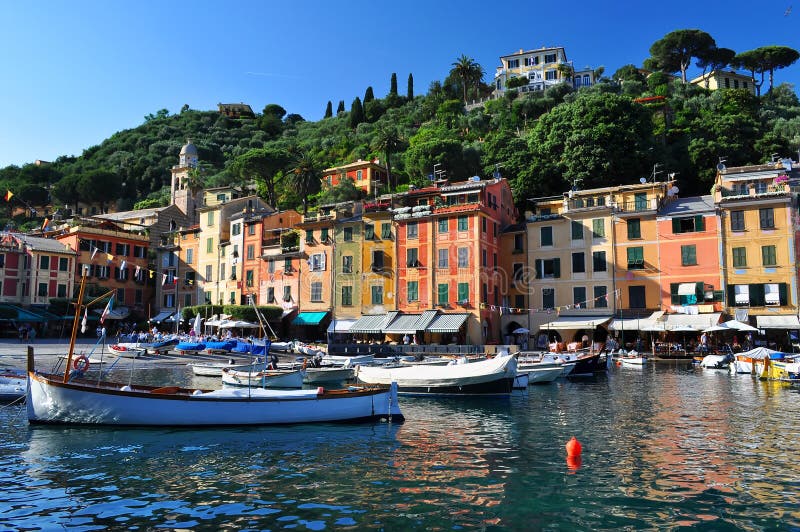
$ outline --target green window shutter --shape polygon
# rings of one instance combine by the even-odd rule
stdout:
[[[592,219],[592,229],[594,237],[605,237],[605,228],[603,219]]]
[[[679,283],[671,283],[670,288],[671,304],[676,305],[680,305],[680,297],[678,294],[678,289]]]
[[[702,304],[705,300],[705,284],[702,282],[697,282],[696,284],[695,293],[697,298],[697,302]]]
[[[672,230],[673,234],[678,234],[681,232],[680,229],[680,219],[676,218],[672,218]]]
[[[695,216],[695,231],[700,232],[705,231],[704,222],[704,216],[700,215],[696,215],[698,216]]]
[[[438,284],[438,302],[440,305],[444,305],[448,304],[448,292],[449,284]]]
[[[365,238],[366,240],[370,240],[374,239],[374,225],[370,224],[365,225]]]
[[[556,258],[552,260],[554,261],[553,262],[554,278],[560,278],[560,258]]]
[[[750,306],[765,306],[765,292],[763,284],[750,284],[749,288]]]
[[[540,279],[542,278],[543,264],[543,260],[541,259],[536,259],[535,262],[535,278]]]
[[[734,306],[735,302],[735,286],[731,284],[727,286],[727,305],[730,306]]]
[[[779,298],[781,306],[786,306],[789,304],[788,299],[788,288],[787,283],[779,283],[778,288],[779,286]]]
[[[383,239],[387,239],[391,238],[391,224],[389,223],[383,223],[381,227],[381,238]]]

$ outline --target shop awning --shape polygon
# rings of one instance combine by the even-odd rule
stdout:
[[[664,311],[657,311],[645,318],[620,319],[618,318],[613,319],[608,326],[609,330],[618,331],[630,331],[647,329],[652,327],[656,321],[664,315]]]
[[[320,312],[301,312],[296,316],[292,322],[293,325],[308,326],[316,326],[328,315],[328,311],[322,311]]]
[[[381,314],[377,315],[365,315],[360,318],[349,328],[348,332],[352,334],[370,334],[381,333],[388,316],[387,314]]]
[[[420,314],[403,314],[399,315],[383,329],[383,332],[389,334],[413,334],[421,330],[419,327]]]
[[[336,319],[332,320],[328,327],[327,332],[330,333],[340,333],[349,332],[350,328],[354,325],[357,320],[355,319]]]
[[[566,330],[589,329],[593,329],[598,326],[606,323],[611,320],[611,316],[561,316],[558,319],[540,326],[540,330]]]
[[[699,331],[718,324],[720,320],[721,313],[710,313],[706,314],[698,314],[694,315],[684,314],[669,314],[662,316],[667,330],[671,330],[681,327],[691,327]]]
[[[696,291],[697,283],[681,283],[678,287],[678,295],[695,295]]]
[[[756,324],[759,329],[800,329],[800,321],[796,315],[766,315],[764,316],[756,316]]]
[[[448,314],[441,314],[437,315],[426,329],[427,332],[436,333],[457,333],[460,329],[468,317],[468,314],[464,313],[450,313]]]
[[[149,320],[152,323],[160,323],[168,318],[174,314],[174,311],[162,311],[154,317]]]
[[[116,307],[111,310],[108,314],[105,319],[118,320],[123,320],[127,318],[130,314],[130,309],[127,307]],[[95,313],[103,315],[104,309],[100,308],[94,310]]]

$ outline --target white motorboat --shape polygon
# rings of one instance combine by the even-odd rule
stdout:
[[[321,364],[325,365],[345,367],[353,367],[357,365],[365,365],[374,363],[375,359],[373,355],[355,355],[351,356],[343,355],[337,355],[323,354],[321,360]]]
[[[145,348],[136,347],[133,345],[113,344],[108,346],[110,351],[117,356],[125,358],[136,358],[145,354]]]
[[[517,362],[515,357],[506,355],[471,363],[464,358],[457,363],[445,366],[418,366],[384,367],[358,366],[356,370],[357,381],[370,384],[386,384],[397,381],[400,394],[421,395],[506,395],[510,393],[517,373]]]
[[[641,367],[646,363],[647,359],[646,357],[639,355],[627,355],[625,356],[619,356],[618,360],[622,366]]]
[[[270,350],[274,351],[285,352],[291,353],[294,348],[294,342],[272,342],[270,346]]]
[[[763,347],[758,347],[747,351],[738,353],[734,356],[734,360],[730,362],[729,370],[733,373],[754,374],[760,374],[763,370],[764,360],[776,356],[781,356],[779,351],[777,351]]]
[[[700,367],[707,369],[721,369],[728,370],[730,362],[734,359],[730,354],[722,355],[710,354],[712,355],[707,355],[702,359],[700,363]]]
[[[515,390],[522,390],[526,389],[529,385],[529,373],[520,373],[518,372],[514,379],[512,388]]]
[[[305,376],[302,383],[314,385],[326,383],[339,383],[351,380],[354,376],[354,368],[334,367],[305,367]]]
[[[260,370],[253,368],[246,370],[239,371],[226,368],[222,368],[222,380],[223,384],[234,386],[269,388],[300,388],[302,387],[305,374],[305,370]]]
[[[214,362],[210,361],[206,362],[200,362],[188,364],[192,369],[193,374],[196,376],[217,377],[222,377],[222,369],[229,369],[239,371],[248,371],[249,369],[253,369],[253,363],[249,362],[245,364],[238,363],[233,359],[229,359],[226,361],[222,361]]]
[[[23,373],[12,371],[2,371],[0,374],[0,401],[14,401],[24,397],[26,392],[26,375]]]
[[[546,365],[541,367],[530,367],[522,369],[518,368],[517,373],[518,375],[524,373],[528,375],[529,384],[540,384],[552,382],[563,374],[563,368],[557,365],[549,366]]]

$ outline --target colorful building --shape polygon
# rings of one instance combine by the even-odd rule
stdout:
[[[48,238],[40,238],[18,233],[4,233],[0,238],[0,302],[29,306],[34,305],[47,306],[52,298],[68,298],[73,296],[77,254],[74,250],[72,242],[62,242]]]
[[[304,253],[300,251],[300,234],[294,228],[303,218],[294,210],[276,212],[261,218],[260,222],[254,222],[261,245],[258,281],[258,304],[263,305],[278,305],[284,309],[280,320],[272,325],[285,336],[288,332],[288,321],[298,309],[300,297],[300,269],[306,262]],[[249,245],[249,236],[244,244]]]
[[[347,178],[351,179],[356,187],[361,189],[365,193],[367,197],[376,196],[380,191],[380,187],[384,187],[384,191],[388,185],[388,172],[386,167],[382,165],[378,159],[367,161],[359,160],[355,162],[340,166],[328,168],[323,171],[322,181],[324,186],[332,187],[338,185],[343,179]]]
[[[363,205],[362,221],[363,225],[363,236],[360,262],[362,266],[360,280],[362,286],[358,317],[364,314],[370,315],[384,313],[396,309],[396,288],[398,263],[395,251],[396,242],[392,216],[390,198],[385,197],[374,201],[366,201]]]

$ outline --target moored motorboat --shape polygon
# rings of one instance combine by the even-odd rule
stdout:
[[[708,369],[719,369],[728,370],[733,357],[729,354],[720,355],[718,354],[711,354],[703,357],[699,365],[703,368]]]
[[[464,362],[445,366],[418,366],[384,367],[358,366],[356,370],[357,381],[369,384],[387,384],[391,382],[397,382],[400,394],[419,395],[508,395],[511,391],[514,379],[517,373],[517,364],[515,356],[499,356],[494,358],[471,363]]]
[[[128,346],[120,344],[113,344],[108,346],[110,351],[114,354],[120,357],[127,358],[136,358],[144,354],[145,350],[142,348],[132,346]]]
[[[372,355],[355,355],[351,356],[343,355],[337,355],[323,354],[320,362],[324,365],[336,366],[353,367],[357,365],[373,364],[376,358]]]
[[[222,369],[230,369],[238,371],[246,371],[249,369],[253,368],[254,362],[249,362],[245,364],[241,363],[237,363],[234,359],[229,359],[226,361],[211,361],[199,362],[188,364],[191,368],[194,375],[196,376],[217,377],[222,377]]]
[[[515,376],[513,382],[512,389],[517,390],[522,390],[526,389],[529,385],[529,374],[524,372],[522,373],[518,372]]]
[[[205,350],[206,346],[204,342],[199,342],[189,341],[187,342],[180,342],[175,345],[175,349],[182,355],[189,354],[195,354]]]
[[[763,347],[758,347],[753,349],[735,354],[733,359],[730,363],[729,369],[732,373],[755,374],[759,374],[763,371],[764,359],[779,359],[784,357],[784,353]]]
[[[542,384],[551,382],[563,375],[563,368],[554,364],[553,366],[529,367],[522,369],[518,369],[518,375],[521,373],[527,373],[529,384]]]
[[[305,375],[303,379],[303,384],[310,384],[314,385],[326,383],[339,383],[351,380],[354,376],[354,368],[332,367],[305,367]]]
[[[0,401],[6,402],[9,401],[13,401],[25,397],[26,387],[26,377],[25,373],[7,370],[6,370],[1,372],[0,373]]]
[[[302,388],[305,371],[301,369],[299,370],[267,370],[251,368],[252,369],[239,371],[226,368],[222,368],[222,380],[223,384],[234,386],[272,388]]]
[[[647,361],[646,357],[642,355],[622,355],[617,359],[622,366],[637,367],[642,367]]]

